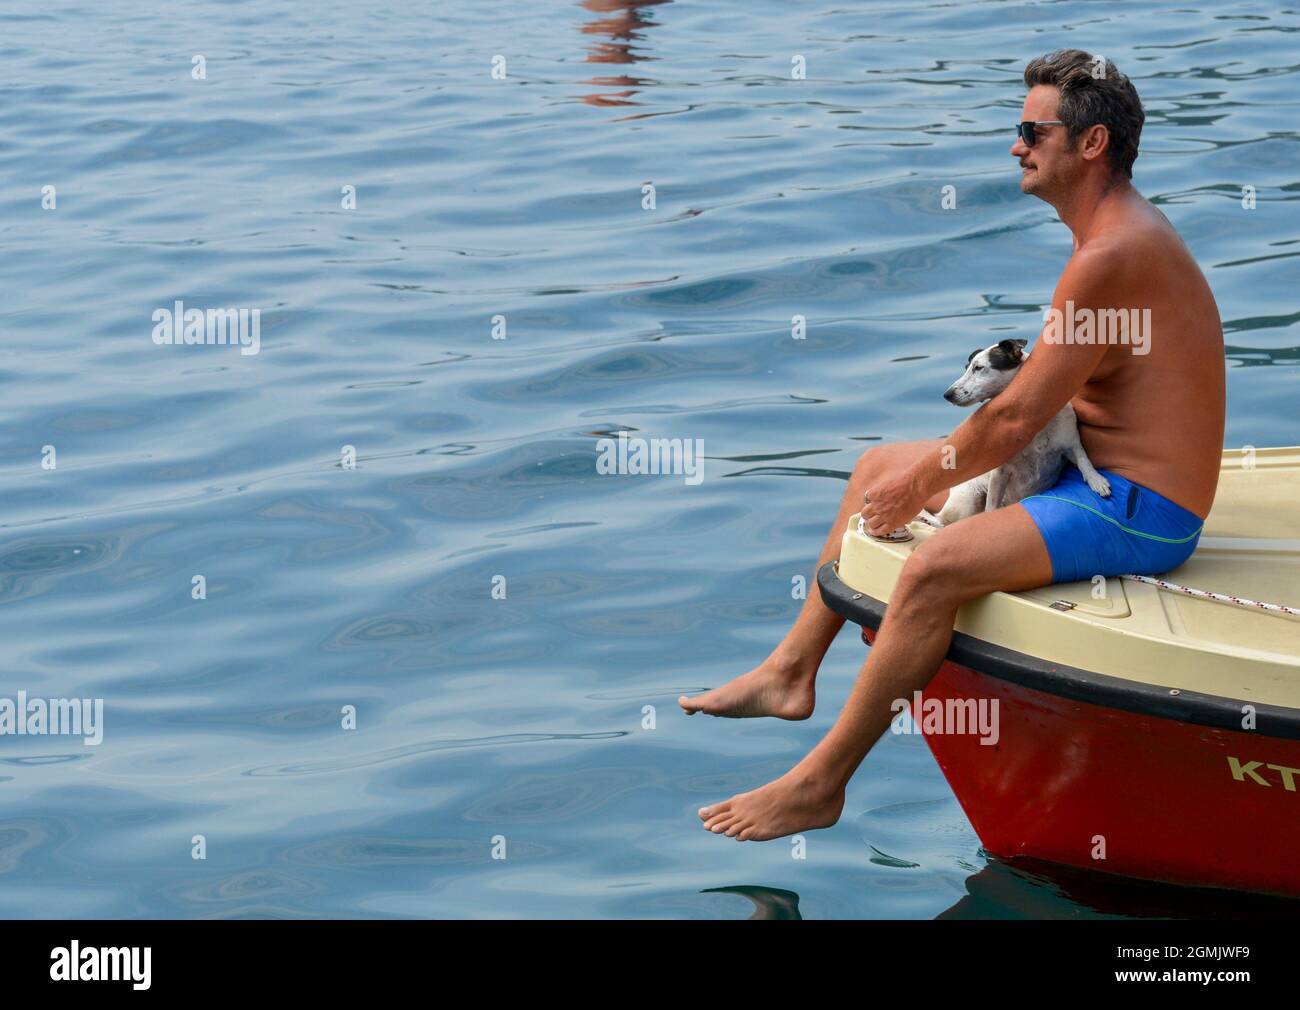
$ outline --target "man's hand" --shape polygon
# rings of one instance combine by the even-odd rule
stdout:
[[[915,518],[921,510],[929,496],[924,489],[920,488],[908,468],[878,477],[866,490],[864,507],[861,513],[868,533],[874,536],[882,536],[904,526]]]

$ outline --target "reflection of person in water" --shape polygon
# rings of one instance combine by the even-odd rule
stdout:
[[[653,26],[656,22],[646,19],[641,9],[672,2],[672,0],[583,0],[582,7],[597,14],[608,15],[586,24],[581,29],[584,34],[607,36],[609,41],[599,41],[590,47],[587,58],[588,63],[630,64],[651,58],[637,53],[634,43],[644,36],[639,30]],[[584,103],[601,106],[615,106],[638,104],[628,100],[646,81],[625,75],[593,77],[588,83],[600,86],[621,88],[626,90],[588,95],[583,98]]]

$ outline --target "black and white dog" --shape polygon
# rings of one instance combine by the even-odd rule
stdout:
[[[1068,402],[1021,452],[997,468],[951,489],[945,504],[936,517],[923,510],[922,517],[934,525],[947,525],[972,515],[1015,503],[1028,496],[1039,493],[1055,484],[1068,459],[1078,468],[1090,488],[1103,497],[1110,495],[1110,484],[1095,468],[1086,454],[1079,438],[1076,415]],[[1027,342],[1022,339],[1008,339],[971,353],[965,373],[943,394],[945,399],[957,406],[967,406],[989,400],[1006,389],[1027,357],[1023,351]]]

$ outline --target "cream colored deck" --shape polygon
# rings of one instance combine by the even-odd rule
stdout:
[[[1105,600],[1094,599],[1091,582],[1060,584],[1024,593],[996,593],[965,605],[958,614],[957,631],[1055,663],[1141,682],[1265,704],[1300,708],[1300,618],[1198,599],[1139,583],[1108,579]],[[1217,499],[1193,558],[1163,578],[1202,589],[1300,607],[1300,447],[1257,449],[1252,470],[1244,468],[1242,452],[1224,452]],[[856,533],[856,519],[844,536],[838,574],[845,585],[885,602],[910,551],[935,531],[921,522],[910,525],[916,539],[902,544],[882,543]],[[1077,604],[1075,610],[1059,611],[1049,606],[1059,599]]]

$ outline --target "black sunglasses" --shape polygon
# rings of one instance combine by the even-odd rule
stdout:
[[[1060,121],[1022,121],[1016,127],[1017,133],[1027,146],[1033,147],[1036,142],[1035,126],[1046,125],[1065,125]]]

